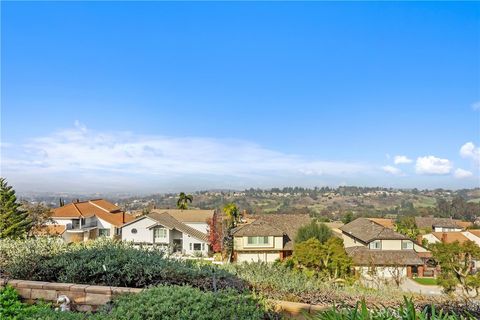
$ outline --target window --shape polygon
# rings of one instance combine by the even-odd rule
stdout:
[[[194,243],[193,246],[193,250],[196,251],[201,251],[201,244],[199,243]]]
[[[189,249],[192,250],[192,243],[189,244]]]
[[[115,235],[116,235],[120,236],[122,232],[122,229],[120,228],[115,228]]]
[[[99,231],[99,237],[109,237],[110,235],[110,229],[101,229],[97,230]]]
[[[137,234],[137,229],[135,228],[134,227],[131,231],[132,234]]]
[[[413,242],[409,240],[402,240],[402,250],[412,250],[413,248]]]
[[[373,241],[369,243],[369,247],[370,249],[379,250],[381,249],[381,240],[377,240]]]
[[[264,245],[268,245],[270,237],[266,236],[257,236],[255,237],[247,237],[247,244],[250,245],[254,246],[256,245],[260,246]]]
[[[206,244],[202,243],[202,251],[206,250],[205,249],[205,245]]]
[[[167,229],[163,228],[155,228],[154,231],[154,238],[157,239],[163,239],[167,238]]]

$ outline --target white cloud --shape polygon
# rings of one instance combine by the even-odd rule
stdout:
[[[161,181],[198,180],[207,181],[213,177],[219,181],[226,181],[227,177],[246,178],[253,180],[267,176],[272,177],[325,176],[348,176],[368,172],[370,167],[360,163],[327,161],[312,159],[299,155],[282,153],[247,141],[196,137],[173,137],[153,135],[141,135],[128,132],[107,132],[91,130],[76,121],[74,127],[31,140],[11,153],[13,157],[3,157],[1,166],[14,175],[31,175],[49,178],[55,175],[65,179],[97,176],[97,180],[112,181],[133,175],[136,179],[152,179],[152,176]]]
[[[399,164],[408,164],[413,162],[414,161],[406,156],[402,155],[398,155],[394,157],[394,164],[398,165]]]
[[[474,143],[472,142],[466,142],[460,149],[460,153],[461,157],[466,158],[472,159],[477,165],[480,165],[480,147],[476,147]]]
[[[472,176],[473,175],[470,171],[459,168],[455,170],[454,173],[455,178],[459,178],[460,179],[464,178],[468,178]]]
[[[472,109],[476,111],[480,110],[480,101],[478,101],[472,104]]]
[[[402,173],[402,171],[400,169],[393,166],[387,165],[382,167],[382,170],[390,174],[395,175],[401,175]]]
[[[416,161],[416,165],[415,169],[418,174],[443,175],[449,174],[452,168],[452,164],[450,160],[446,159],[442,159],[431,155],[430,156],[418,157]]]

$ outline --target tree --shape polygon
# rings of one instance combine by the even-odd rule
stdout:
[[[420,234],[420,230],[418,228],[416,224],[415,219],[413,216],[403,216],[405,217],[400,217],[396,222],[395,227],[395,231],[396,231],[414,240],[416,240],[417,236]]]
[[[347,211],[349,212],[346,212],[342,219],[342,222],[345,224],[347,224],[354,220],[352,219],[354,218],[353,215],[352,211]]]
[[[28,218],[31,222],[31,227],[29,234],[30,236],[34,232],[38,230],[43,226],[50,222],[54,222],[51,218],[51,209],[44,205],[40,203],[35,204],[31,204],[27,202],[22,202],[22,209],[26,210]]]
[[[222,238],[223,236],[222,221],[221,217],[215,213],[213,217],[212,218],[208,220],[208,234],[209,244],[211,245],[213,253],[221,252],[223,248],[222,247]]]
[[[434,258],[440,266],[441,272],[438,278],[438,282],[444,289],[446,293],[453,293],[458,285],[459,285],[467,296],[473,291],[476,298],[479,294],[480,286],[480,273],[473,274],[472,270],[475,260],[480,260],[480,248],[473,241],[467,241],[463,243],[456,242],[450,243],[436,243],[431,245],[430,248]]]
[[[230,223],[230,227],[233,228],[235,227],[240,218],[240,213],[238,208],[236,204],[234,203],[229,203],[224,206],[223,210],[228,218]]]
[[[182,191],[179,195],[179,199],[177,201],[177,208],[178,208],[182,210],[188,209],[188,203],[192,203],[193,199],[193,196],[190,194],[186,194],[183,192]]]
[[[316,239],[322,244],[326,242],[333,235],[331,230],[328,226],[323,223],[317,223],[316,221],[312,221],[311,223],[302,227],[298,229],[295,239],[295,242],[300,243],[308,240],[312,238]]]
[[[0,178],[0,239],[5,238],[20,238],[26,236],[32,226],[32,222],[28,218],[28,213],[21,209],[21,205],[17,201],[16,195],[12,187],[7,184],[5,178]]]
[[[303,242],[296,243],[293,258],[295,263],[298,268],[304,268],[316,271],[319,275],[331,280],[345,279],[350,273],[352,263],[346,252],[341,239],[336,237],[332,237],[322,244],[317,238],[311,238]]]

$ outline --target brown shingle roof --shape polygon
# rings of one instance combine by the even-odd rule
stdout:
[[[251,217],[256,219],[252,223],[241,226],[235,229],[232,233],[235,236],[284,236],[284,250],[293,250],[294,239],[299,228],[310,223],[312,219],[307,215],[279,214],[264,214],[266,215],[253,216]]]
[[[175,229],[205,242],[208,242],[208,235],[185,224],[179,221],[167,212],[154,212],[146,216],[156,221],[161,225],[170,229]],[[156,225],[149,227],[152,228]]]
[[[366,218],[359,218],[339,228],[347,235],[352,236],[356,238],[365,243],[369,243],[373,240],[397,240],[408,239],[408,237],[394,231]]]
[[[420,258],[414,250],[373,250],[366,248],[368,247],[361,246],[357,247],[352,247],[346,248],[347,253],[352,259],[354,265],[359,266],[398,266],[419,265],[423,265],[422,259]]]
[[[415,217],[415,222],[418,228],[423,229],[428,229],[434,227],[455,228],[464,228],[462,222],[458,220],[456,220],[449,218],[424,217]]]
[[[213,217],[215,210],[206,210],[188,209],[184,210],[174,209],[153,209],[151,213],[161,213],[166,212],[177,220],[181,222],[188,223],[204,223]]]

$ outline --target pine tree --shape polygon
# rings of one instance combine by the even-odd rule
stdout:
[[[28,217],[28,213],[21,209],[16,197],[15,192],[12,187],[7,184],[5,178],[0,178],[0,239],[5,238],[19,238],[25,236],[32,226],[32,223]]]

